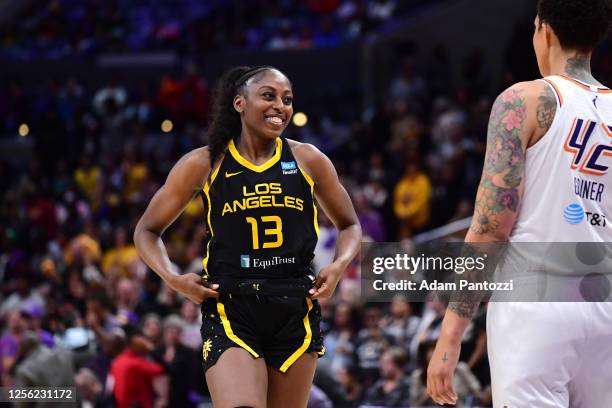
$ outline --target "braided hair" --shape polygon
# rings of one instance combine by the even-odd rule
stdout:
[[[243,93],[248,81],[266,71],[278,69],[271,66],[258,66],[254,67],[240,66],[229,70],[219,79],[213,99],[213,105],[210,125],[207,131],[207,136],[209,143],[210,153],[211,169],[214,165],[215,161],[219,156],[223,152],[230,140],[240,135],[241,131],[241,125],[240,114],[233,108],[233,102],[236,95]]]

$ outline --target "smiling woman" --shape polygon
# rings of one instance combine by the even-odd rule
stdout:
[[[317,359],[324,351],[319,324],[321,314],[317,299],[331,296],[343,272],[359,250],[361,231],[353,206],[329,159],[314,146],[300,143],[280,137],[293,116],[293,94],[291,81],[280,71],[270,66],[257,67],[237,67],[227,72],[219,81],[208,135],[210,144],[186,154],[172,169],[164,185],[155,195],[137,226],[134,239],[140,254],[152,269],[173,288],[202,306],[203,363],[207,382],[215,407],[306,407]],[[162,233],[179,215],[196,193],[204,199],[209,240],[204,249],[203,275],[190,274],[180,275],[174,270],[161,240]],[[315,277],[311,265],[319,233],[315,198],[339,230],[335,260]]]

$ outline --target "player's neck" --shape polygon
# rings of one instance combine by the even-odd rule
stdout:
[[[274,155],[276,144],[276,139],[270,139],[254,136],[243,132],[236,144],[236,148],[241,155],[253,163],[256,163],[260,161],[264,162]]]
[[[585,53],[574,51],[570,52],[565,52],[559,55],[551,65],[553,74],[565,75],[592,85],[601,85],[593,76],[591,72],[591,53]]]

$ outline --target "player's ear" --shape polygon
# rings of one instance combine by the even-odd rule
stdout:
[[[542,28],[544,31],[546,43],[547,47],[550,48],[553,44],[554,46],[554,42],[556,39],[556,35],[549,24],[545,22],[542,22]]]
[[[245,99],[243,95],[238,94],[234,97],[233,104],[234,108],[238,113],[242,113],[244,110],[244,106],[245,102],[244,99]]]

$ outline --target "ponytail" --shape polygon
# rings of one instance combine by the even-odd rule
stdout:
[[[242,91],[244,86],[249,79],[263,71],[275,68],[268,66],[251,67],[239,66],[231,69],[224,74],[218,81],[213,99],[213,103],[210,126],[207,131],[207,135],[210,151],[211,170],[213,168],[216,160],[232,139],[239,136],[241,132],[241,123],[240,114],[233,108],[233,102],[236,95]]]

